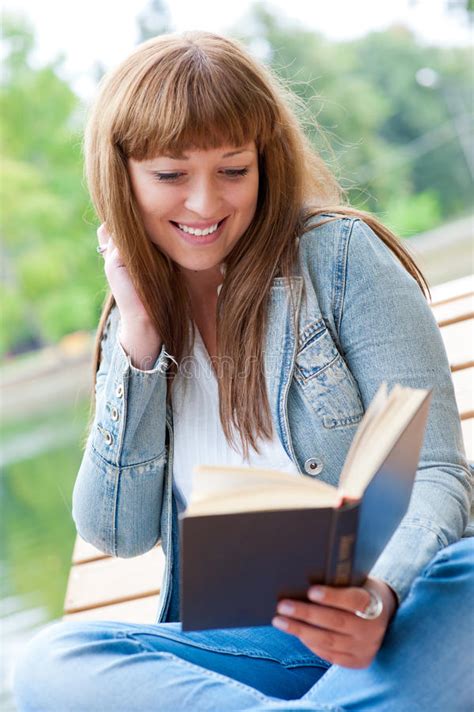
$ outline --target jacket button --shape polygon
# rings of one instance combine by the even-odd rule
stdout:
[[[111,412],[111,417],[113,421],[117,421],[119,418],[119,413],[117,408],[116,407],[112,407]]]
[[[116,395],[118,398],[122,398],[123,396],[124,391],[123,386],[121,383],[119,386],[118,384],[116,391]]]
[[[313,476],[320,474],[323,469],[323,464],[321,460],[316,458],[308,458],[304,464],[304,468],[306,473]]]
[[[111,445],[113,441],[113,438],[110,432],[105,430],[103,434],[105,442],[109,445]]]

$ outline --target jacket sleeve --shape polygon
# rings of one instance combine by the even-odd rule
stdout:
[[[165,442],[166,430],[166,372],[169,357],[163,347],[152,369],[144,371],[135,368],[119,342],[118,331],[120,321],[118,309],[115,305],[109,316],[101,343],[101,359],[96,378],[96,411],[73,491],[72,514],[78,533],[88,542],[108,554],[121,557],[132,557],[148,551],[156,544],[160,536],[160,518],[163,494],[164,471],[167,457]]]
[[[369,575],[386,581],[396,593],[400,602],[406,596],[414,579],[440,549],[456,541],[463,535],[468,519],[472,486],[470,470],[466,461],[459,418],[448,360],[439,330],[431,310],[418,285],[378,236],[362,220],[354,220],[344,248],[338,253],[344,255],[342,269],[334,272],[342,279],[338,286],[343,294],[336,320],[343,354],[358,384],[365,409],[372,399],[381,381],[386,380],[390,388],[396,383],[413,387],[433,389],[427,428],[409,508],[406,515]]]

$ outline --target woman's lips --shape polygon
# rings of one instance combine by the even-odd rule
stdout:
[[[197,246],[210,244],[216,241],[219,237],[222,231],[225,222],[228,218],[224,218],[224,219],[220,221],[219,225],[215,232],[208,235],[202,236],[193,235],[185,232],[179,228],[178,224],[173,221],[170,222],[182,239],[189,244]]]

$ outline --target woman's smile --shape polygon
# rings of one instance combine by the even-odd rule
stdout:
[[[218,240],[223,231],[226,218],[224,219],[210,224],[208,227],[192,227],[184,223],[178,222],[170,221],[173,226],[177,231],[181,238],[189,244],[196,246],[207,245],[212,244]]]

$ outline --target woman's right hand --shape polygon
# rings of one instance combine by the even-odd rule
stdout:
[[[102,254],[104,261],[104,269],[109,285],[114,297],[120,313],[122,323],[134,324],[142,322],[146,323],[150,321],[147,313],[136,291],[131,279],[127,268],[124,264],[120,254],[110,234],[107,230],[105,222],[97,229],[97,235],[100,246],[108,248]]]
[[[161,340],[144,307],[135,289],[127,269],[122,260],[119,252],[104,223],[96,230],[100,246],[108,247],[102,254],[104,258],[104,269],[111,290],[120,313],[120,320],[119,339],[123,348],[130,357],[132,365],[141,370],[149,370],[156,360],[161,348]]]

